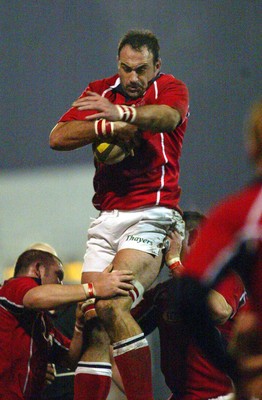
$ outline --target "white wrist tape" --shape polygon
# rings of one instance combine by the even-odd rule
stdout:
[[[95,132],[98,137],[110,137],[114,135],[114,123],[105,119],[98,119],[100,120],[95,120],[94,126]]]
[[[136,109],[137,108],[124,105],[116,105],[117,108],[119,113],[119,120],[122,121],[130,123],[132,123],[135,121],[137,113]]]

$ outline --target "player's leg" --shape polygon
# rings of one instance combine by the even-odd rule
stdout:
[[[167,231],[177,218],[171,210],[157,207],[153,209],[127,213],[115,211],[101,215],[95,222],[89,231],[90,238],[85,259],[85,267],[82,282],[88,282],[93,281],[98,271],[102,271],[105,266],[112,261],[112,254],[115,249],[120,249],[114,261],[114,268],[123,269],[127,267],[135,272],[136,278],[136,286],[133,298],[139,293],[141,287],[147,288],[154,280],[158,273],[162,257],[161,253],[162,243]],[[129,313],[132,302],[130,298],[120,298],[109,302],[101,301],[97,305],[102,320],[111,336],[111,341],[115,346],[115,353],[121,372],[124,377],[128,399],[152,399],[150,351],[142,332]],[[92,363],[92,369],[86,369],[86,379],[92,379],[92,375],[101,375],[100,384],[104,385],[108,370],[102,373],[95,357],[100,351],[103,356],[102,361],[100,356],[99,360],[106,363],[108,359],[108,339],[104,336],[103,343],[95,338],[98,332],[94,329],[93,334],[94,340],[92,345],[83,355],[81,362]],[[86,387],[86,399],[99,400],[106,399],[106,396],[95,397]],[[131,364],[135,379],[130,379],[129,366]],[[110,321],[110,312],[114,314],[115,321]],[[96,354],[95,347],[99,350]],[[135,372],[140,371],[138,376]]]
[[[151,369],[151,358],[149,345],[140,327],[133,318],[130,313],[132,302],[131,298],[118,297],[110,300],[99,300],[96,305],[97,312],[105,327],[108,333],[112,343],[115,360],[122,378],[127,398],[131,400],[153,400],[153,395]],[[156,256],[132,249],[123,249],[117,253],[113,263],[115,269],[124,269],[128,267],[132,269],[140,285],[147,289],[157,277],[162,260],[162,254]]]
[[[88,350],[83,356],[78,364],[75,374],[74,389],[74,400],[103,400],[107,399],[110,390],[112,374],[109,350],[110,342],[109,338],[103,326],[99,321],[98,318],[93,318],[86,322],[85,329],[85,346]]]
[[[109,350],[110,341],[107,333],[98,318],[94,318],[86,322],[85,333],[85,350],[77,367],[75,376],[74,395],[74,400],[103,400],[107,399],[110,390],[112,373]],[[102,272],[106,266],[110,264],[115,254],[112,250],[108,240],[103,240],[108,237],[104,234],[102,217],[99,217],[93,221],[88,231],[87,251],[84,258],[82,277],[82,283],[93,282],[96,278]],[[87,311],[87,318],[94,311]],[[85,272],[91,268],[92,266],[92,272]]]
[[[167,231],[175,226],[179,232],[184,233],[184,224],[180,214],[172,210],[161,207],[153,207],[155,208],[141,210],[129,213],[119,212],[119,226],[124,225],[125,229],[119,239],[118,248],[119,250],[114,259],[113,264],[115,269],[124,269],[128,267],[134,272],[137,292],[139,292],[141,288],[146,289],[152,284],[158,275],[162,259],[162,254],[163,242],[166,235]],[[143,333],[130,314],[130,310],[132,303],[129,298],[119,298],[106,301],[100,301],[97,305],[97,310],[110,337],[114,350],[114,356],[122,378],[125,388],[126,394],[129,400],[149,400],[153,399],[153,393],[151,379],[151,360],[149,347]],[[128,224],[125,223],[127,218]]]

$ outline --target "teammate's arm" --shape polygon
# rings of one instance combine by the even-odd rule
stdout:
[[[82,354],[84,341],[84,326],[85,322],[83,313],[81,309],[82,303],[78,303],[76,308],[75,321],[75,326],[72,339],[70,345],[69,351],[63,352],[60,353],[60,359],[58,360],[60,365],[64,366],[73,370],[77,367],[77,364]]]
[[[217,291],[212,289],[209,293],[208,296],[208,303],[212,318],[216,324],[224,324],[230,317],[232,315],[233,309],[227,302],[225,298],[218,292]]]
[[[85,299],[95,297],[102,298],[106,298],[118,295],[128,296],[129,290],[133,290],[133,286],[130,282],[135,278],[132,272],[128,270],[118,271],[112,271],[112,266],[110,265],[98,276],[92,286],[92,290],[90,291],[90,284],[72,284],[68,285],[48,284],[40,285],[29,290],[23,298],[23,302],[24,306],[32,309],[39,310],[37,309],[48,310],[53,309],[62,305],[87,300]]]

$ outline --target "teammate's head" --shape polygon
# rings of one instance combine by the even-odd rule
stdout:
[[[57,252],[56,251],[52,246],[47,243],[43,242],[35,242],[37,243],[33,243],[26,248],[25,251],[30,250],[40,250],[51,254],[57,257],[58,258]]]
[[[184,211],[183,214],[183,219],[185,223],[185,239],[183,240],[181,254],[181,260],[186,255],[197,238],[199,230],[199,229],[202,224],[206,219],[205,215],[197,211]]]
[[[29,276],[41,279],[42,284],[51,283],[61,283],[64,275],[62,263],[58,257],[56,251],[52,247],[45,243],[35,243],[25,250],[18,258],[15,264],[14,273],[14,277],[25,276]]]
[[[130,30],[120,41],[118,47],[118,71],[121,83],[123,89],[130,98],[135,99],[142,96],[152,80],[158,75],[161,65],[161,61],[159,55],[159,46],[158,41],[154,34],[147,30]]]
[[[262,173],[262,100],[252,105],[248,118],[246,122],[247,140],[247,150],[250,157],[256,164],[258,168],[258,172]]]

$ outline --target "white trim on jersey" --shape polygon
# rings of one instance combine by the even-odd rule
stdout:
[[[111,86],[103,92],[101,96],[104,97],[105,97],[106,93],[110,91],[116,87],[120,84],[120,78],[119,76],[116,80],[115,84]]]
[[[159,98],[158,97],[158,88],[157,81],[154,81],[155,96],[155,99]]]
[[[162,190],[165,184],[165,166],[164,164],[161,168],[162,170],[160,181],[160,186],[157,192],[156,197],[156,205],[159,205],[160,201],[161,194],[161,190]],[[163,156],[165,160],[165,164],[168,162],[168,159],[166,155],[165,149],[164,136],[164,135],[161,131],[160,136],[162,152]]]
[[[261,189],[254,203],[247,216],[246,221],[246,225],[243,226],[242,233],[241,235],[244,240],[255,239],[257,239],[262,238],[262,227],[260,223],[259,223],[262,217],[262,189]]]

